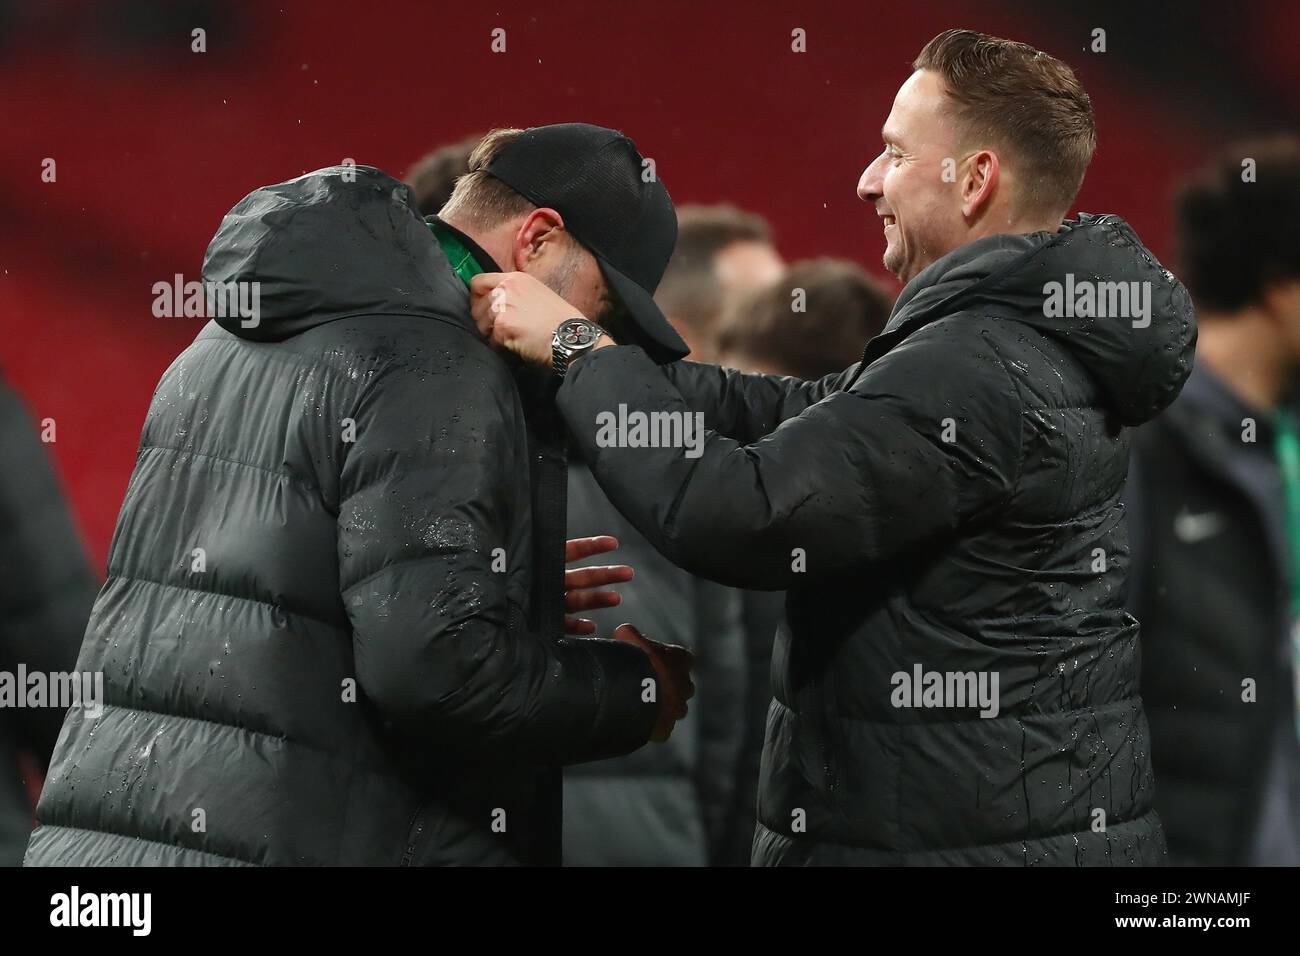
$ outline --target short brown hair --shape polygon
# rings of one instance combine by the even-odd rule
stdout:
[[[710,206],[687,205],[678,209],[678,236],[674,251],[655,295],[660,308],[672,319],[703,333],[716,320],[722,309],[722,291],[714,266],[715,257],[724,249],[737,242],[756,242],[770,244],[772,240],[770,225],[759,215],[741,210],[729,203]]]
[[[516,140],[525,131],[515,128],[493,129],[479,141],[468,157],[468,170],[458,178],[450,197],[438,214],[444,218],[454,217],[463,223],[488,228],[536,209],[535,204],[487,173],[485,168],[504,146]]]
[[[442,146],[426,154],[412,166],[405,179],[411,190],[421,214],[426,216],[437,213],[448,201],[453,191],[456,180],[469,171],[469,156],[482,139],[482,135],[475,135],[458,142]]]
[[[812,380],[844,369],[861,359],[865,345],[883,329],[892,309],[892,297],[855,262],[824,258],[795,263],[774,286],[749,295],[725,315],[718,342],[724,365],[729,358],[740,364],[754,362],[788,375]]]
[[[1096,148],[1096,130],[1090,99],[1067,64],[1025,44],[967,30],[953,29],[942,32],[927,43],[913,63],[913,69],[934,71],[941,76],[967,137],[985,139],[1011,153],[1027,189],[1023,207],[1034,212],[1064,214],[1076,197]]]

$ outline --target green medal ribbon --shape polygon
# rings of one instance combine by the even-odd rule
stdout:
[[[452,268],[468,287],[473,276],[483,272],[473,254],[457,236],[440,221],[432,221],[427,223],[434,235]]]
[[[1275,450],[1285,490],[1287,522],[1286,527],[1291,553],[1291,599],[1292,625],[1290,638],[1296,713],[1297,734],[1300,734],[1300,430],[1293,414],[1288,408],[1279,408],[1275,414]]]

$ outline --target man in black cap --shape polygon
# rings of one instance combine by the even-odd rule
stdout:
[[[562,295],[583,316],[595,317],[620,341],[641,346],[659,363],[673,362],[687,355],[687,346],[654,301],[653,294],[671,256],[677,233],[676,213],[665,188],[628,138],[616,131],[584,124],[562,124],[524,130],[496,130],[486,136],[471,156],[469,173],[461,179],[433,228],[442,237],[445,224],[480,243],[472,258],[482,272],[516,271],[531,274]],[[559,261],[543,261],[548,239],[559,242]],[[555,359],[563,366],[566,356],[556,354]]]
[[[531,274],[664,360],[686,351],[645,303],[671,252],[676,219],[664,187],[641,176],[642,160],[630,141],[612,130],[571,125],[488,135],[439,219],[421,220],[408,188],[372,167],[338,166],[254,191],[228,213],[207,250],[203,279],[254,308],[214,318],[165,374],[155,393],[109,558],[109,576],[92,613],[78,669],[105,675],[102,712],[74,708],[65,720],[25,861],[30,865],[400,865],[559,863],[561,765],[620,754],[668,736],[692,693],[689,651],[650,642],[626,624],[610,640],[566,638],[595,628],[573,615],[617,600],[602,587],[630,578],[628,568],[586,568],[564,574],[564,562],[612,550],[612,538],[564,541],[564,455],[552,375],[497,354],[479,333],[470,312],[468,284],[478,272],[508,268]],[[554,352],[559,363],[583,349],[583,328]]]

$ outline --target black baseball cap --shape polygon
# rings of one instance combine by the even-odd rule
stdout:
[[[555,209],[563,218],[566,230],[593,254],[609,286],[633,319],[627,335],[660,364],[684,358],[690,351],[652,298],[670,259],[677,237],[677,218],[671,198],[657,176],[643,177],[643,158],[632,141],[619,131],[587,124],[569,123],[530,128],[499,150],[484,171],[538,206]]]

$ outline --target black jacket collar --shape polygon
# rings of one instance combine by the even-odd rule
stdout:
[[[426,222],[437,222],[440,226],[453,235],[467,248],[474,257],[480,268],[485,272],[501,272],[502,270],[496,262],[483,248],[464,232],[434,214],[433,216],[426,217]]]

